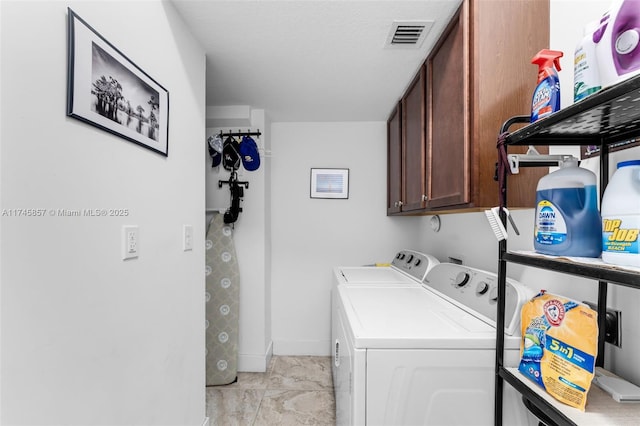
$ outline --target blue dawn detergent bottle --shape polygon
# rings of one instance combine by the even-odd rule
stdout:
[[[560,109],[560,86],[557,71],[561,70],[559,59],[563,56],[563,52],[546,49],[543,49],[534,56],[531,62],[538,65],[538,76],[537,85],[532,97],[531,121],[532,123],[553,113]]]
[[[540,179],[537,187],[534,238],[534,247],[536,252],[553,255],[584,257],[599,257],[602,250],[602,225],[597,203],[596,177],[594,173],[586,169],[578,167],[578,159],[572,158],[564,162],[560,169],[545,176]]]

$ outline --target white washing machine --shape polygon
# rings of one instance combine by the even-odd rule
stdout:
[[[398,251],[389,266],[342,266],[334,267],[334,279],[331,298],[331,308],[332,312],[331,319],[332,341],[338,332],[337,311],[337,286],[343,285],[356,286],[387,286],[394,287],[405,286],[420,287],[428,271],[440,262],[433,256],[408,249]],[[338,380],[337,374],[338,370],[334,368],[332,371],[334,383]]]
[[[343,284],[336,272],[334,287],[333,332],[333,366],[337,424],[342,425],[493,425],[495,366],[495,326],[497,287],[497,275],[488,272],[454,264],[442,263],[431,267],[421,285]],[[505,362],[517,367],[519,355],[519,325],[520,307],[533,293],[517,282],[509,279],[507,283]],[[526,409],[515,392],[505,385],[505,425],[528,425]]]

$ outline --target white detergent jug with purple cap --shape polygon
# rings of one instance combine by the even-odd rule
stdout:
[[[638,238],[640,231],[640,160],[618,162],[618,167],[605,190],[602,201],[601,213],[602,217],[602,258],[604,262],[619,265],[640,267],[640,248]]]

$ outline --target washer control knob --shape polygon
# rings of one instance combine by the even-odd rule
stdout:
[[[467,284],[470,278],[470,275],[466,272],[460,272],[456,277],[454,281],[455,285],[458,287],[462,287]]]
[[[483,281],[479,283],[476,288],[476,292],[478,295],[482,295],[486,294],[490,287],[489,284]]]
[[[422,259],[418,258],[415,261],[414,265],[416,266],[416,267],[420,265],[422,261],[420,260]]]
[[[406,262],[407,263],[412,263],[410,262],[414,259],[414,255],[412,254],[410,254],[407,259]]]
[[[496,303],[498,300],[498,288],[496,287],[494,287],[490,292],[489,294],[490,302]]]

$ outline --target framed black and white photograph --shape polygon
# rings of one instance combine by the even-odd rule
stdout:
[[[68,8],[68,78],[67,115],[73,117],[166,156],[168,155],[169,96],[167,90],[152,78],[109,42],[72,10]]]
[[[311,185],[310,194],[311,198],[345,199],[348,199],[349,191],[349,169],[317,168],[311,168]]]

